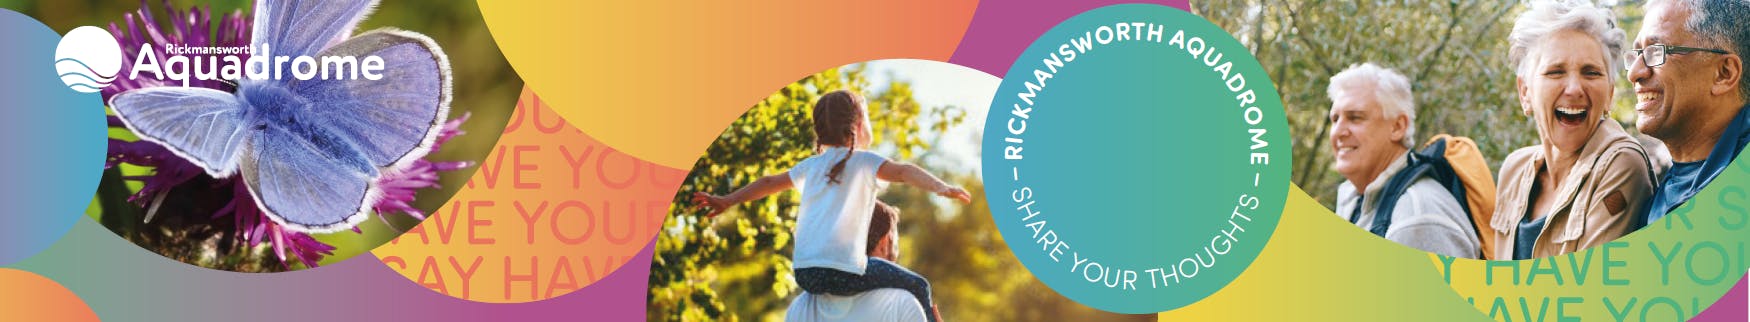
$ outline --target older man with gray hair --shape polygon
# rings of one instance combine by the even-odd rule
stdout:
[[[1480,243],[1470,227],[1470,220],[1463,205],[1440,183],[1429,177],[1416,178],[1399,196],[1394,205],[1381,205],[1382,196],[1392,192],[1384,191],[1389,180],[1409,165],[1415,132],[1414,126],[1415,106],[1408,78],[1370,62],[1350,67],[1331,78],[1327,93],[1332,101],[1329,136],[1334,154],[1334,167],[1347,181],[1339,186],[1337,214],[1365,230],[1373,231],[1389,240],[1421,250],[1454,257],[1475,258],[1480,256]],[[1390,206],[1390,222],[1382,232],[1373,223],[1382,206]]]
[[[1637,127],[1641,132],[1663,141],[1673,161],[1648,204],[1647,213],[1642,224],[1651,223],[1686,202],[1722,172],[1750,142],[1750,108],[1746,108],[1750,85],[1744,78],[1746,67],[1743,53],[1750,51],[1750,0],[1654,0],[1647,3],[1645,20],[1627,58],[1630,81],[1634,84],[1636,99]]]

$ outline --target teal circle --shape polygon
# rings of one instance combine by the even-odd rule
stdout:
[[[0,8],[0,43],[8,44],[0,49],[0,94],[7,102],[0,105],[0,162],[0,223],[0,265],[8,265],[33,255],[47,248],[68,232],[90,203],[103,170],[106,148],[104,107],[99,94],[78,92],[65,86],[55,68],[55,49],[61,37],[48,27],[25,15]]]
[[[1290,145],[1283,106],[1267,74],[1245,47],[1219,27],[1193,14],[1160,5],[1129,4],[1104,7],[1077,15],[1049,30],[1021,54],[997,91],[986,124],[982,150],[983,173],[995,224],[1019,261],[1050,288],[1084,305],[1118,313],[1152,313],[1183,307],[1209,296],[1232,281],[1257,257],[1279,222],[1289,186]],[[1240,91],[1229,90],[1228,79],[1244,78]],[[1268,156],[1266,165],[1253,163],[1253,152]],[[1249,89],[1252,102],[1243,104],[1239,98]],[[1254,128],[1264,144],[1254,149]],[[1125,39],[1117,35],[1124,31],[1136,33]],[[1173,41],[1182,30],[1183,42]]]

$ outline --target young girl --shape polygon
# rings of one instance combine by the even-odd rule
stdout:
[[[813,109],[816,155],[800,161],[788,173],[766,176],[728,195],[720,196],[699,192],[693,194],[693,201],[709,209],[707,216],[713,216],[734,205],[761,198],[794,187],[801,193],[793,257],[796,281],[805,291],[816,294],[850,295],[881,288],[900,288],[911,292],[926,309],[929,321],[938,321],[927,281],[921,276],[887,260],[866,256],[867,234],[880,186],[878,180],[904,182],[965,203],[970,203],[970,195],[963,189],[949,185],[917,166],[890,161],[879,155],[866,151],[872,136],[863,98],[853,93],[841,90],[825,94],[816,103]]]

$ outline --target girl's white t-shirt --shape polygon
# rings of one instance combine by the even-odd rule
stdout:
[[[881,185],[876,173],[886,159],[879,155],[865,151],[854,151],[846,162],[837,183],[831,183],[827,176],[833,166],[845,157],[848,148],[831,147],[816,155],[800,161],[788,173],[795,188],[800,192],[801,198],[797,223],[793,258],[794,268],[824,267],[860,275],[864,273],[867,262],[866,246],[868,230],[876,201],[876,195]]]

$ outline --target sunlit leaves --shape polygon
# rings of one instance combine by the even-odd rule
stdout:
[[[767,175],[784,173],[797,162],[814,154],[811,107],[820,94],[839,89],[854,90],[866,96],[875,140],[872,148],[895,160],[909,160],[917,153],[928,149],[923,129],[944,129],[963,120],[965,112],[957,108],[922,106],[915,100],[909,82],[892,82],[879,87],[871,86],[861,64],[812,75],[781,89],[752,106],[742,117],[731,123],[695,165],[678,192],[658,243],[650,279],[649,315],[656,320],[739,320],[781,310],[796,289],[790,258],[798,196],[790,191],[740,205],[712,219],[686,199],[692,192],[727,193]],[[926,113],[937,116],[932,123],[919,120]]]

